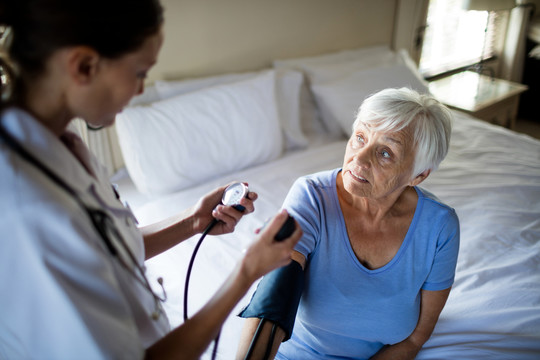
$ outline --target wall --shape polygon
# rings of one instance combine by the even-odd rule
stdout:
[[[393,49],[406,49],[414,60],[418,63],[421,55],[421,41],[424,28],[425,30],[427,12],[429,3],[429,0],[398,0],[396,6],[396,14],[393,38]]]
[[[158,62],[149,75],[149,80],[172,78],[182,78],[228,72],[253,70],[269,67],[272,59],[307,56],[344,49],[380,44],[392,44],[397,0],[226,0],[162,0],[165,10],[165,41]]]

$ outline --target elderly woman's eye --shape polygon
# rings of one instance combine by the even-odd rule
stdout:
[[[383,158],[390,158],[391,156],[389,152],[385,150],[381,151],[381,154]]]
[[[365,141],[362,135],[357,135],[357,141],[363,144]]]

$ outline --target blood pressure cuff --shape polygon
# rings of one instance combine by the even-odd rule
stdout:
[[[300,264],[294,260],[288,265],[271,272],[264,277],[259,284],[249,304],[238,316],[245,318],[257,318],[269,320],[281,327],[285,332],[285,337],[283,341],[287,341],[291,336],[299,303],[303,289],[304,281],[304,273]]]

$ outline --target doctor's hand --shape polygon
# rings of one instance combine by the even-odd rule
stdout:
[[[258,197],[257,193],[253,192],[248,192],[247,197],[241,199],[239,204],[245,209],[242,211],[238,210],[231,206],[226,206],[221,203],[222,197],[225,190],[230,183],[212,191],[201,198],[193,208],[194,220],[193,226],[196,233],[201,233],[215,218],[218,222],[209,233],[213,235],[217,235],[229,233],[234,231],[235,227],[243,216],[253,212],[254,210],[254,202]]]
[[[303,234],[301,227],[295,220],[295,230],[290,236],[282,241],[275,241],[275,236],[288,218],[288,214],[286,210],[281,210],[264,228],[258,232],[258,239],[247,249],[241,264],[241,268],[244,274],[250,281],[254,281],[271,271],[277,268],[288,265],[291,261],[294,248]]]

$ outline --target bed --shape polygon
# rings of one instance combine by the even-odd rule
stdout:
[[[211,189],[233,181],[244,181],[259,195],[254,213],[244,217],[233,234],[206,238],[200,249],[190,278],[189,314],[196,312],[216,291],[254,237],[254,231],[279,209],[292,183],[300,176],[341,166],[346,142],[355,113],[363,98],[382,88],[407,86],[422,92],[429,91],[407,51],[393,51],[389,42],[375,45],[368,42],[345,50],[323,51],[317,55],[273,58],[270,66],[252,71],[229,71],[223,74],[180,80],[158,80],[117,117],[117,134],[127,168],[113,176],[123,198],[129,202],[141,225],[151,223],[182,211]],[[454,110],[454,121],[450,152],[438,169],[421,185],[456,209],[461,225],[461,244],[454,286],[432,336],[418,355],[417,359],[540,359],[540,140],[478,120]],[[164,305],[172,326],[181,325],[185,276],[189,260],[198,238],[194,237],[147,262],[149,278],[163,277],[168,298]],[[255,284],[223,326],[218,351],[218,359],[233,359],[243,321],[235,315],[250,300]],[[210,359],[211,346],[202,358]]]

